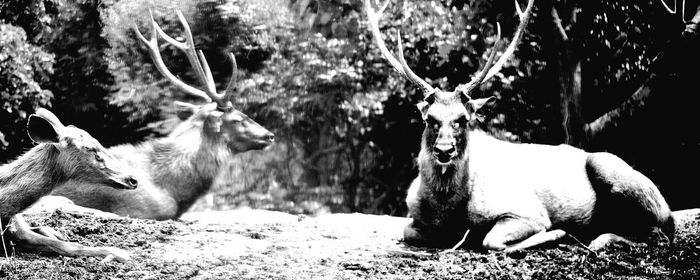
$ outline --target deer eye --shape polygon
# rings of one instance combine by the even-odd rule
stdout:
[[[431,117],[429,117],[426,121],[426,125],[431,128],[435,130],[439,130],[440,128],[440,122]]]
[[[462,128],[466,127],[467,121],[466,117],[461,117],[454,121],[453,126],[456,129]]]
[[[102,156],[100,156],[97,152],[95,155],[95,159],[98,161],[102,162],[103,160]]]

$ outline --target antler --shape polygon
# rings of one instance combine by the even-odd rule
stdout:
[[[229,53],[233,68],[230,80],[225,90],[221,93],[217,93],[214,80],[206,59],[202,51],[195,49],[191,30],[182,12],[178,10],[176,11],[178,18],[183,26],[186,38],[184,43],[179,41],[166,34],[154,19],[151,11],[149,10],[152,28],[150,41],[146,39],[135,24],[133,27],[139,39],[147,46],[150,55],[158,71],[167,78],[171,82],[187,93],[203,98],[208,102],[216,102],[219,109],[226,109],[233,108],[230,99],[235,87],[237,74],[237,65],[233,54]],[[161,56],[158,43],[158,34],[167,42],[184,52],[188,60],[205,89],[204,91],[184,83],[170,72],[165,65]]]
[[[383,12],[389,4],[390,0],[386,0],[379,11],[375,11],[372,7],[370,0],[364,0],[364,4],[373,36],[375,39],[378,47],[383,55],[395,69],[397,71],[405,78],[412,82],[422,90],[426,96],[435,91],[436,90],[424,80],[417,76],[408,66],[403,55],[403,51],[400,33],[398,30],[397,35],[399,59],[397,60],[387,48],[382,38],[378,23]]]
[[[660,0],[663,6],[667,11],[668,12],[673,15],[677,14],[679,5],[677,0],[675,0],[673,1],[674,5],[674,9],[672,9],[667,5],[665,0]],[[685,20],[685,0],[683,0],[681,5],[681,9],[682,13],[681,14],[683,18],[684,22]]]
[[[529,0],[525,12],[522,12],[518,3],[517,0],[515,0],[515,7],[520,19],[520,22],[514,34],[511,42],[496,63],[492,64],[496,52],[496,48],[501,40],[500,25],[497,25],[498,34],[496,44],[495,42],[487,62],[479,75],[478,75],[467,84],[458,85],[458,90],[468,94],[480,84],[488,80],[498,73],[513,54],[522,37],[531,17],[534,4],[534,0]]]
[[[516,30],[511,43],[506,49],[503,54],[496,63],[493,63],[496,52],[496,48],[501,40],[501,32],[500,25],[497,23],[497,39],[486,63],[484,67],[480,73],[468,83],[458,85],[457,90],[468,94],[480,84],[486,81],[499,72],[507,60],[511,57],[515,50],[530,19],[534,4],[534,0],[529,0],[525,12],[522,12],[519,5],[515,0],[516,9],[520,18],[520,23]],[[376,40],[377,45],[383,55],[396,70],[403,76],[421,88],[427,96],[436,90],[427,83],[427,82],[417,76],[407,65],[403,56],[403,52],[400,33],[397,31],[399,59],[396,59],[387,48],[381,36],[378,24],[381,15],[388,5],[390,0],[386,1],[378,12],[373,9],[370,0],[364,0],[364,4],[373,36]]]

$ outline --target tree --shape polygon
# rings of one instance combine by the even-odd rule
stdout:
[[[697,77],[699,58],[694,50],[698,46],[697,27],[700,17],[696,14],[686,16],[693,18],[686,21],[678,20],[682,15],[668,14],[660,1],[603,1],[579,3],[580,7],[567,7],[562,5],[569,2],[554,3],[544,9],[551,9],[549,34],[555,34],[550,50],[558,60],[551,64],[560,81],[580,81],[576,83],[560,82],[561,109],[568,143],[594,151],[607,150],[619,155],[662,186],[663,191],[673,208],[686,208],[697,204],[685,198],[692,188],[680,187],[690,178],[685,175],[693,172],[691,167],[681,162],[696,161],[700,155],[697,146],[700,142],[700,135],[692,129],[694,116],[692,105],[699,99],[694,95],[683,95],[683,102],[679,102],[668,93],[683,93],[696,85],[692,77]],[[564,18],[562,25],[558,25],[557,14],[571,15]],[[694,7],[687,7],[685,11],[695,11]]]
[[[47,82],[49,76],[53,70],[54,57],[28,41],[22,28],[0,22],[0,104],[1,108],[0,115],[0,162],[10,159],[21,153],[32,144],[26,133],[26,124],[27,118],[37,107],[49,106],[53,95],[49,90],[43,89],[41,85]]]

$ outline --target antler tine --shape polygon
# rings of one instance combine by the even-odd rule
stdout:
[[[206,75],[206,71],[211,71],[207,66],[203,66],[200,60],[198,59],[192,34],[191,29],[183,14],[180,10],[176,10],[176,13],[180,22],[184,30],[186,43],[184,48],[180,48],[185,54],[195,71],[203,86],[207,88],[207,93],[216,93],[215,84],[212,78]],[[160,36],[168,36],[161,29]],[[216,99],[213,95],[211,99]]]
[[[665,0],[660,0],[663,6],[667,11],[669,13],[673,15],[677,14],[679,9],[679,5],[678,0],[673,0],[674,5],[674,9],[673,10],[667,5]],[[687,23],[685,16],[686,6],[686,0],[682,0],[680,4],[681,16],[681,20],[685,23]]]
[[[520,21],[519,25],[516,30],[511,42],[497,62],[493,66],[488,69],[487,75],[480,82],[482,83],[488,80],[501,70],[503,66],[510,58],[513,54],[522,37],[522,33],[523,34],[530,20],[532,13],[534,5],[534,0],[529,0],[526,9],[524,13],[520,13],[520,8],[518,5],[517,0],[515,0],[515,4],[518,8]]]
[[[224,92],[225,92],[226,96],[224,98],[227,100],[231,99],[230,98],[233,94],[233,90],[235,87],[237,83],[238,72],[236,59],[233,53],[229,53],[229,57],[231,61],[232,67],[232,73],[226,88]]]
[[[674,7],[673,11],[666,3],[665,0],[660,0],[660,1],[665,9],[671,14],[675,15],[676,14],[678,9],[678,5],[677,1],[674,0],[673,3],[674,3]]]
[[[220,100],[223,96],[222,94],[218,94],[216,91],[212,73],[211,72],[210,68],[206,59],[202,51],[198,49],[197,53],[201,62],[202,68],[203,66],[205,76],[208,82],[208,86],[210,91],[210,96],[215,100]]]
[[[207,102],[211,102],[212,100],[206,93],[183,82],[170,72],[165,65],[160,54],[157,38],[158,29],[160,28],[155,21],[150,10],[149,9],[150,20],[151,18],[152,32],[151,39],[147,40],[134,23],[133,28],[139,39],[146,45],[150,55],[157,69],[165,78],[184,91],[190,94],[204,98]]]
[[[182,42],[178,41],[165,33],[163,29],[152,19],[154,24],[155,30],[158,34],[160,36],[170,44],[184,52],[190,64],[193,68],[196,74],[203,86],[209,90],[213,81],[210,83],[207,79],[205,75],[201,65],[194,51],[195,47],[192,38],[191,32],[189,27],[184,16],[178,9],[176,12],[181,23],[182,24],[186,34],[186,42]]]
[[[384,10],[387,8],[390,3],[390,0],[386,0],[388,1],[385,1],[383,5],[381,7],[377,13],[379,15],[383,14]],[[380,0],[375,0],[378,1]]]
[[[417,85],[427,94],[435,90],[429,85],[426,81],[422,79],[413,72],[408,65],[404,57],[401,37],[399,29],[397,32],[397,39],[398,49],[399,61],[401,64],[405,75],[408,80]]]
[[[213,76],[207,61],[202,51],[196,49],[190,27],[183,14],[180,10],[176,10],[176,13],[185,33],[185,42],[181,42],[166,34],[153,18],[152,14],[149,9],[153,28],[153,33],[151,41],[147,41],[136,27],[136,31],[139,37],[148,47],[152,57],[159,71],[169,80],[187,92],[204,98],[209,102],[215,101],[220,108],[229,108],[230,104],[227,99],[227,92],[217,93]],[[180,80],[174,77],[164,64],[158,50],[157,36],[159,35],[170,44],[184,52],[195,73],[205,90],[200,90],[186,84]]]
[[[384,57],[393,67],[398,72],[404,77],[421,88],[425,95],[436,90],[424,80],[420,78],[408,67],[403,58],[402,48],[400,40],[400,33],[397,33],[399,36],[398,40],[400,56],[402,61],[397,60],[388,49],[383,39],[382,38],[378,23],[382,12],[386,9],[390,0],[388,0],[383,4],[381,9],[377,13],[372,7],[370,0],[364,0],[364,4],[371,30],[377,46]]]
[[[475,88],[483,81],[484,81],[488,70],[492,67],[497,51],[498,44],[501,42],[501,34],[502,36],[501,30],[500,23],[497,23],[497,38],[492,48],[486,63],[480,73],[475,78],[460,89],[463,92],[469,94]]]

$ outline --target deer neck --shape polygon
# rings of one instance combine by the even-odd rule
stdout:
[[[8,219],[28,207],[41,197],[47,194],[55,187],[67,181],[68,177],[63,166],[59,161],[59,150],[51,144],[40,144],[27,152],[14,161],[0,167],[0,216],[5,226]]]
[[[194,126],[189,128],[174,132],[169,136],[153,143],[151,154],[151,175],[156,185],[164,189],[177,202],[179,215],[187,210],[197,199],[208,191],[223,167],[231,159],[232,154],[221,139],[205,133],[201,127]]]
[[[455,159],[453,163],[446,168],[436,162],[432,152],[432,147],[429,147],[423,140],[422,147],[419,153],[418,159],[419,171],[424,185],[433,190],[437,194],[443,194],[450,196],[457,194],[466,196],[465,189],[466,183],[469,178],[468,153],[467,151],[459,158]]]

